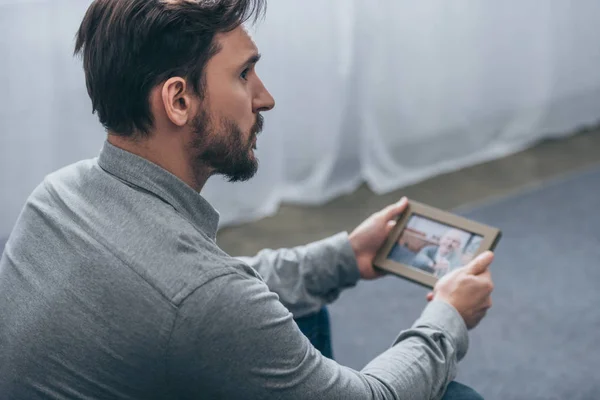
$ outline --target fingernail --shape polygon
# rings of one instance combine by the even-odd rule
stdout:
[[[398,203],[396,204],[401,205],[402,205],[407,201],[407,197],[402,197]]]

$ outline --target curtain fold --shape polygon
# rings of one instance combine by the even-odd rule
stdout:
[[[223,226],[259,219],[275,212],[282,201],[316,205],[353,190],[364,181],[377,193],[384,193],[446,171],[503,156],[522,149],[542,138],[564,135],[600,120],[600,47],[597,39],[600,35],[600,3],[594,0],[505,1],[501,2],[389,0],[279,0],[269,2],[266,19],[251,30],[263,57],[256,69],[277,101],[276,108],[265,115],[265,128],[258,141],[259,173],[250,182],[231,184],[218,177],[212,178],[203,193],[221,213]],[[91,111],[80,60],[72,57],[75,31],[90,1],[66,0],[0,1],[0,132],[0,237],[7,237],[27,196],[47,174],[74,161],[96,156],[106,135]]]

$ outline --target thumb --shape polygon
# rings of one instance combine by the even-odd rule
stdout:
[[[386,234],[389,234],[393,229],[396,226],[397,222],[395,220],[391,220],[387,222],[385,232],[386,230]]]
[[[491,251],[487,251],[478,256],[474,260],[469,263],[466,269],[468,273],[475,275],[479,275],[485,272],[494,259],[494,255]]]
[[[405,211],[408,205],[408,198],[404,197],[397,203],[389,206],[385,208],[383,213],[386,220],[392,220],[396,218]]]

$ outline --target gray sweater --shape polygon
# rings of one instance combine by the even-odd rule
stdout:
[[[369,363],[362,371],[352,370],[322,356],[299,330],[292,317],[311,313],[337,298],[342,289],[355,285],[360,276],[346,232],[303,247],[274,251],[266,249],[253,258],[233,258],[220,249],[215,241],[219,215],[199,194],[170,173],[144,159],[105,143],[99,158],[74,164],[48,176],[29,198],[10,237],[0,263],[0,399],[66,399],[437,399],[455,375],[456,365],[468,348],[468,336],[463,320],[454,308],[440,300],[430,303],[412,328],[400,333],[392,347]]]

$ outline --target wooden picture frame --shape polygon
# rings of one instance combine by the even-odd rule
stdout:
[[[467,263],[473,258],[487,250],[494,250],[502,235],[499,229],[417,202],[411,200],[403,214],[398,217],[396,225],[377,254],[374,261],[375,267],[432,289],[440,277],[454,269]]]

